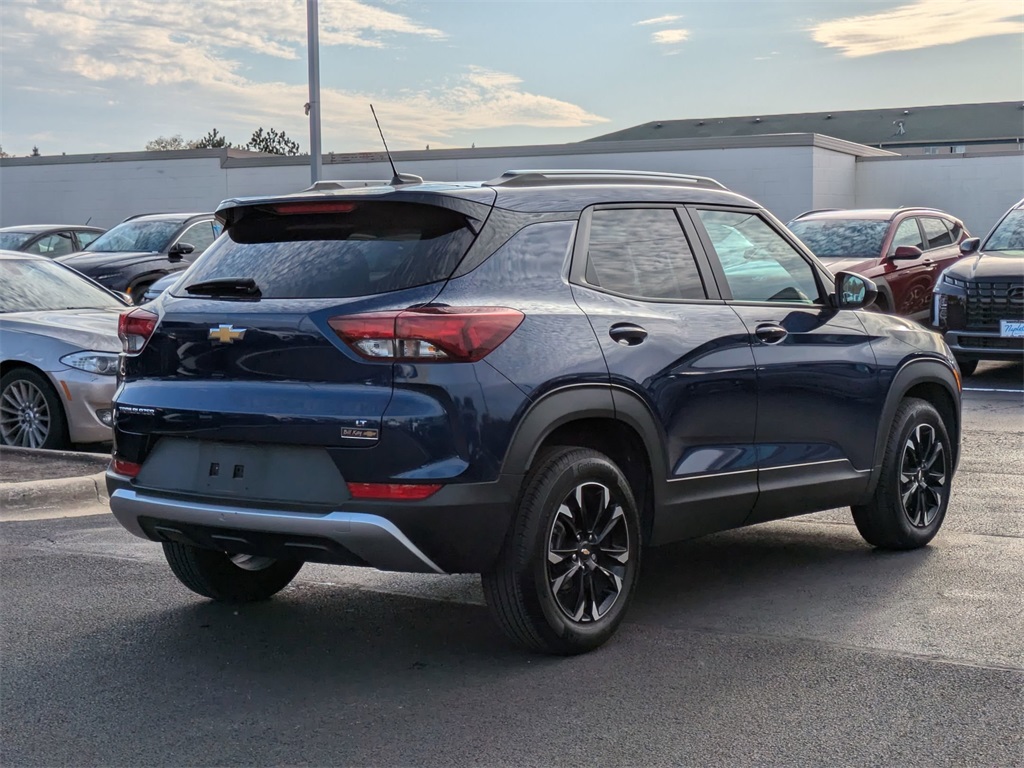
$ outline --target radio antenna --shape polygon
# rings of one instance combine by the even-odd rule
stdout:
[[[410,183],[423,183],[423,178],[412,174],[399,174],[396,168],[378,119],[372,104],[370,104],[371,112],[372,113],[384,146],[388,159],[393,171],[393,178],[390,183],[393,186]]]

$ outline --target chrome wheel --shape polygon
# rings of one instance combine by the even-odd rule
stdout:
[[[928,424],[919,424],[908,436],[903,448],[899,484],[901,506],[911,525],[917,528],[925,528],[933,522],[940,511],[947,485],[944,448],[934,428]]]
[[[25,379],[13,379],[0,395],[0,433],[4,444],[21,447],[40,448],[46,441],[51,431],[51,413],[44,394],[34,383]]]
[[[629,531],[621,502],[614,498],[609,488],[601,483],[589,482],[577,485],[560,504],[549,532],[546,570],[550,589],[560,610],[573,621],[584,623],[599,621],[609,612],[621,594],[630,550]]]
[[[257,556],[245,554],[238,554],[230,556],[231,562],[236,566],[244,570],[251,571],[259,571],[264,570],[275,563],[277,559],[263,556]]]

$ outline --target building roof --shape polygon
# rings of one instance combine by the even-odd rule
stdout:
[[[879,109],[653,121],[589,139],[590,142],[751,136],[755,135],[809,132],[870,146],[888,147],[958,143],[962,144],[998,141],[1024,141],[1024,103],[1016,102],[1001,102]]]

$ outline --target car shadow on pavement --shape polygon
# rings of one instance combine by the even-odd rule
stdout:
[[[928,547],[910,552],[889,552],[875,549],[864,543],[852,525],[785,521],[737,530],[646,551],[637,593],[627,621],[677,628],[706,628],[732,633],[842,637],[845,627],[892,622],[908,605],[931,595],[931,586],[919,574],[933,562],[942,538]]]

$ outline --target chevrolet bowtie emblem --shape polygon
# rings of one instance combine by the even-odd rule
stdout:
[[[246,333],[246,329],[242,328],[237,329],[230,325],[221,324],[215,328],[210,328],[208,339],[215,340],[225,343],[232,343],[236,340],[241,340]]]

